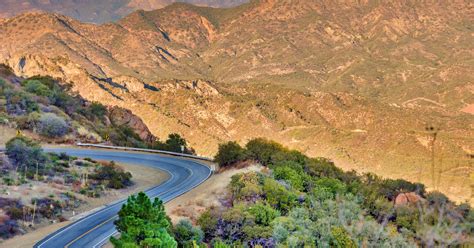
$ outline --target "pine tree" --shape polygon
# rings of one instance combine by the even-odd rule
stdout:
[[[127,201],[122,207],[118,214],[120,218],[115,223],[117,229],[121,235],[119,239],[112,237],[111,241],[114,247],[123,248],[136,247],[159,248],[170,248],[177,247],[177,243],[174,239],[168,232],[170,223],[166,215],[162,201],[157,198],[152,202],[145,193],[141,192],[136,196],[130,196]]]

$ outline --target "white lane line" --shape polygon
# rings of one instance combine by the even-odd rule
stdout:
[[[40,248],[46,243],[50,240],[56,237],[60,234],[78,224],[85,220],[90,218],[102,212],[111,209],[109,208],[115,205],[113,204],[109,206],[96,212],[77,221],[71,224],[57,233],[40,244],[39,243],[38,248]],[[153,187],[146,191],[148,191],[154,189],[154,188],[163,186],[168,183],[172,181],[172,178],[173,180],[175,176],[169,170],[163,169],[163,170],[167,172],[172,176],[166,182],[160,185],[156,186]],[[169,165],[174,165],[167,162],[159,162],[161,163],[165,163]],[[114,204],[118,204],[122,202],[123,201],[120,201],[116,203]],[[145,160],[153,161],[154,160],[146,159],[142,159]]]
[[[162,201],[165,203],[177,198],[178,197],[188,192],[197,187],[209,179],[212,174],[212,170],[209,170],[208,174],[205,179],[197,184],[192,186],[191,188],[184,191],[174,197],[173,198],[166,201]],[[116,229],[112,234],[108,235],[93,246],[93,248],[99,248],[103,246],[105,244],[105,240],[109,239],[109,238],[119,232]],[[196,164],[207,167],[207,166],[196,162]],[[163,193],[163,194],[167,193],[172,190],[170,190],[168,191]],[[194,173],[190,170],[190,171],[192,174]],[[156,196],[154,197],[158,197],[160,196]],[[160,195],[162,195],[161,193]]]
[[[89,216],[87,216],[73,223],[67,227],[46,240],[36,247],[40,248],[46,243],[53,238],[54,238],[65,231],[85,220],[90,218],[108,209],[115,204],[111,204],[111,205]],[[207,180],[212,174],[212,169],[208,166],[204,164],[197,162],[191,161],[187,161],[201,166],[209,169],[208,174],[205,179],[190,188],[185,190],[185,191],[180,193],[170,200],[178,197],[186,193],[195,188]],[[173,180],[175,176],[168,170],[159,168],[167,172],[172,176],[166,182],[162,184],[151,188],[145,191],[150,191],[158,187],[164,186]],[[184,165],[179,166],[189,171],[190,173],[187,179],[194,175],[194,172],[188,168],[184,166],[187,163],[182,163],[182,161],[178,161]],[[155,160],[151,159],[140,159],[143,160],[167,164],[173,166],[177,165],[169,162],[159,162]],[[158,197],[158,196],[169,192],[174,189],[174,188],[155,196],[151,196],[154,198]],[[94,246],[100,245],[100,242]],[[112,234],[105,238],[109,238]],[[115,203],[121,203],[122,201]],[[101,240],[102,243],[105,240]],[[120,155],[116,157],[121,157]],[[155,167],[157,166],[152,166]]]

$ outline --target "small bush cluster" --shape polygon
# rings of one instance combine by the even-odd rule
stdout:
[[[198,227],[194,227],[190,221],[186,219],[181,219],[177,224],[172,227],[172,233],[176,241],[177,241],[178,247],[183,248],[193,248],[199,245],[203,245],[203,241],[204,235],[203,231]]]
[[[186,140],[178,134],[174,133],[173,133],[168,136],[168,139],[164,142],[157,140],[151,144],[150,143],[149,148],[153,149],[170,151],[172,152],[190,154],[195,154],[195,153],[194,149],[190,148],[188,145]]]
[[[42,115],[39,119],[38,128],[39,133],[45,136],[54,138],[55,137],[61,137],[68,133],[69,129],[69,124],[63,119],[52,113],[47,113]]]
[[[0,197],[0,207],[3,211],[0,212],[0,238],[7,239],[12,237],[18,234],[22,233],[22,230],[17,222],[23,218],[23,207],[24,207],[18,199],[11,199]]]
[[[233,141],[230,142],[222,144],[219,145],[218,152],[215,157],[214,161],[220,165],[218,166],[225,167],[231,165],[235,163],[246,159],[247,157],[246,150],[240,146],[237,142]]]
[[[97,180],[104,183],[107,187],[115,189],[119,189],[127,187],[133,184],[131,180],[132,176],[130,172],[126,172],[121,168],[117,166],[114,162],[109,162],[111,163],[106,163],[96,168],[94,174],[91,174],[90,178]]]
[[[26,166],[28,170],[36,169],[37,166],[44,167],[47,158],[42,149],[40,145],[36,142],[26,137],[22,136],[18,136],[10,140],[6,144],[6,154],[13,165],[17,167],[21,167]]]
[[[99,163],[91,159],[77,160],[77,158],[69,156],[64,153],[59,154],[51,153],[45,153],[37,142],[23,136],[18,136],[7,142],[6,149],[6,154],[10,162],[22,175],[24,179],[48,180],[56,176],[60,176],[65,179],[65,183],[80,185],[78,191],[91,196],[98,197],[105,188],[120,189],[132,185],[132,176],[130,172],[127,172],[113,162],[107,163]],[[8,177],[3,177],[4,182],[13,184],[12,179]],[[77,166],[74,170],[71,165]]]

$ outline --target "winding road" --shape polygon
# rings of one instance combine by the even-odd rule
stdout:
[[[197,186],[206,180],[211,176],[211,169],[207,166],[198,162],[176,157],[171,157],[155,154],[121,151],[68,148],[52,148],[44,150],[50,152],[64,152],[70,155],[80,157],[87,157],[99,160],[106,160],[152,167],[160,169],[170,174],[169,179],[161,184],[150,189],[145,192],[151,198],[158,197],[165,202],[167,202],[185,193]],[[126,199],[107,205],[98,211],[86,216],[59,230],[49,235],[35,244],[34,248],[42,248],[75,247],[79,248],[100,247],[108,241],[109,237],[115,234],[116,230],[113,222],[117,218],[117,214]]]

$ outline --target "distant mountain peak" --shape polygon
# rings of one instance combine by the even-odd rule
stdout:
[[[0,17],[11,17],[25,12],[40,11],[59,13],[66,15],[84,22],[103,23],[117,20],[137,9],[152,10],[162,8],[178,1],[174,0],[86,0],[77,1],[73,0],[47,0],[43,1],[29,0],[2,0],[0,3]],[[185,2],[201,6],[220,7],[232,7],[246,2],[246,0],[183,0],[179,2]]]

